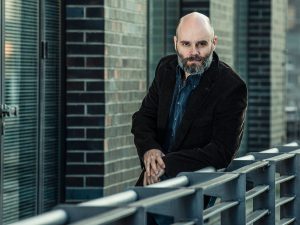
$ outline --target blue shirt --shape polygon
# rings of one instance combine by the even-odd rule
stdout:
[[[188,79],[184,79],[185,75],[184,76],[184,71],[178,66],[177,65],[176,74],[176,84],[174,90],[172,102],[170,110],[168,125],[168,129],[164,145],[163,147],[169,152],[171,148],[174,143],[176,135],[176,131],[177,131],[180,124],[186,108],[188,100],[190,96],[194,89],[198,86],[201,76],[200,74],[191,75],[186,78]]]

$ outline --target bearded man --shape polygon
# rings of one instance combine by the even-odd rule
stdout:
[[[245,114],[247,103],[247,89],[245,84],[237,74],[226,64],[219,60],[218,56],[214,51],[218,41],[210,22],[209,18],[202,14],[195,12],[181,18],[178,24],[174,38],[174,46],[177,54],[164,57],[160,61],[156,70],[155,78],[139,110],[133,115],[132,132],[134,136],[134,140],[143,170],[137,185],[149,185],[175,176],[180,172],[195,171],[205,167],[226,168],[233,158],[239,147],[243,133]]]

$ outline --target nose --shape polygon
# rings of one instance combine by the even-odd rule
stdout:
[[[199,49],[198,50],[197,46],[193,45],[192,47],[191,45],[190,53],[191,55],[195,55],[200,54]]]

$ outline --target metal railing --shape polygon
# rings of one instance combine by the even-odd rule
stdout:
[[[226,168],[226,172],[215,171],[214,168],[207,168],[194,172],[181,173],[175,178],[144,187],[134,187],[127,191],[110,196],[101,198],[75,205],[62,205],[50,212],[12,224],[14,225],[60,225],[64,224],[83,225],[100,225],[104,224],[125,225],[146,225],[148,216],[152,214],[168,216],[174,219],[173,225],[212,224],[232,225],[257,224],[269,225],[280,224],[284,225],[291,224],[300,224],[300,147],[295,143],[285,145],[259,152],[253,152],[243,157],[237,158]],[[207,208],[204,207],[204,196],[211,196],[218,200]]]

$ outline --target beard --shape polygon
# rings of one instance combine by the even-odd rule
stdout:
[[[198,55],[194,55],[185,58],[177,51],[176,50],[178,58],[178,63],[182,70],[186,73],[192,75],[198,74],[202,75],[210,66],[212,62],[213,58],[213,51],[210,52],[207,56],[203,57],[202,57]],[[196,61],[199,63],[194,63],[188,64],[189,61]]]

